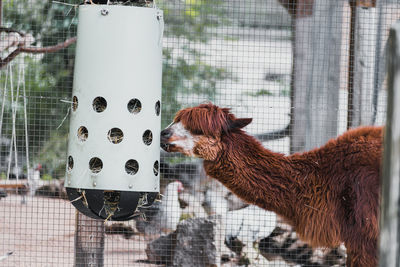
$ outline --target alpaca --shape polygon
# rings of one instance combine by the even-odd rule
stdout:
[[[286,156],[266,149],[253,137],[241,130],[253,120],[248,118],[238,119],[226,108],[220,108],[210,103],[180,110],[176,115],[172,125],[161,132],[161,147],[168,152],[179,152],[189,156],[202,157],[206,173],[219,181],[235,194],[245,201],[276,213],[295,229],[301,239],[314,247],[338,247],[342,242],[347,247],[347,267],[370,267],[377,266],[378,215],[380,192],[380,177],[383,131],[383,127],[361,127],[347,132],[319,148],[306,152]]]

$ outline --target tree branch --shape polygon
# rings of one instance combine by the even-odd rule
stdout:
[[[4,59],[0,59],[0,69],[4,67],[14,59],[18,54],[23,53],[39,54],[40,53],[48,53],[55,52],[62,49],[67,47],[72,44],[76,42],[77,37],[73,37],[63,42],[53,46],[43,47],[25,47],[21,46],[19,47],[11,53],[5,58]]]
[[[40,53],[48,53],[55,52],[59,50],[67,47],[72,44],[76,42],[77,38],[75,37],[71,37],[73,38],[68,39],[62,43],[57,44],[57,45],[45,47],[21,47],[19,48],[21,52],[27,53],[31,53],[35,54]]]

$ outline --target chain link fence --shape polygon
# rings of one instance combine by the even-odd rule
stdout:
[[[294,230],[275,214],[247,204],[205,174],[201,160],[161,151],[160,168],[161,200],[131,220],[122,222],[93,220],[79,214],[69,201],[64,186],[67,152],[69,116],[73,107],[72,89],[79,6],[105,4],[154,8],[155,4],[164,11],[163,61],[161,115],[163,128],[170,124],[176,112],[183,108],[209,102],[228,108],[238,117],[253,118],[253,122],[244,129],[259,139],[266,148],[286,155],[319,147],[348,129],[363,125],[384,125],[386,117],[386,53],[389,28],[400,16],[400,3],[393,0],[281,0],[265,1],[258,0],[238,1],[207,0],[111,1],[46,1],[20,0],[16,1],[1,1],[0,54],[0,259],[0,266],[267,266],[346,266],[346,249],[343,244],[335,248],[313,248],[299,239]],[[120,47],[108,47],[116,51]]]

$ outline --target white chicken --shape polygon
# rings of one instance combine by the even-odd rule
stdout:
[[[179,222],[182,213],[178,199],[179,193],[183,190],[183,186],[181,182],[177,181],[168,184],[165,189],[164,195],[160,202],[155,202],[152,206],[145,208],[141,208],[140,212],[144,214],[143,218],[136,219],[136,227],[138,231],[143,233],[150,234],[157,234],[161,232],[166,233],[176,230],[177,225]]]
[[[265,237],[269,236],[276,226],[276,214],[272,212],[264,210],[256,206],[252,205],[237,210],[229,211],[229,205],[226,197],[228,193],[219,189],[217,184],[213,189],[209,188],[205,193],[203,206],[209,214],[218,214],[222,216],[222,222],[225,227],[225,231],[224,235],[225,239],[225,243],[227,247],[238,255],[244,255],[253,264],[250,266],[258,266],[260,259],[266,262],[268,260],[258,257],[258,253],[254,248],[254,243]],[[221,253],[229,255],[225,250]]]
[[[248,207],[241,209],[233,211],[228,212],[226,216],[226,230],[225,234],[226,242],[234,238],[238,239],[247,246],[252,246],[253,242],[255,242],[262,238],[269,236],[276,226],[276,214],[272,212],[265,210],[253,205],[249,205]]]
[[[204,201],[202,205],[203,207],[209,215],[213,215],[216,214],[220,215],[225,216],[228,211],[228,203],[223,193],[223,192],[216,191],[212,189],[208,189],[204,194]]]

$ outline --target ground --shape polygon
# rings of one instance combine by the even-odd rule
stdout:
[[[21,203],[23,198],[19,195],[9,194],[8,197],[0,199],[0,240],[0,258],[8,252],[13,252],[13,254],[0,262],[0,266],[9,267],[50,267],[73,266],[74,262],[74,242],[76,210],[68,201],[56,198],[38,197],[27,197],[25,204]],[[150,264],[146,262],[147,258],[145,251],[146,245],[152,238],[141,235],[133,235],[129,239],[125,239],[122,235],[106,235],[105,243],[104,266],[132,266],[153,267],[161,265]],[[268,264],[265,258],[259,255],[254,263],[257,266],[288,266],[280,261],[275,261]],[[234,260],[223,265],[223,267],[230,267],[237,266]],[[134,225],[133,220],[126,224]]]
[[[59,199],[53,199],[42,197],[28,197],[26,205],[21,203],[22,197],[14,194],[0,200],[0,238],[2,242],[0,245],[0,257],[9,252],[14,253],[6,259],[0,262],[0,266],[16,266],[21,267],[25,266],[34,267],[72,266],[74,258],[74,249],[75,213],[76,211],[68,201]],[[138,260],[146,260],[145,248],[147,243],[142,236],[133,236],[129,239],[125,239],[120,235],[106,235],[105,248],[105,266],[141,266],[150,267],[155,265],[142,262],[139,265]]]

